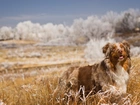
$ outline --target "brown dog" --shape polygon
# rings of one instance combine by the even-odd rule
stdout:
[[[105,54],[105,59],[102,61],[100,63],[89,66],[79,67],[72,67],[65,72],[64,73],[60,79],[59,81],[59,85],[57,89],[60,91],[64,91],[68,93],[78,92],[80,88],[80,86],[84,86],[85,88],[85,92],[86,96],[90,92],[92,91],[93,94],[98,92],[99,91],[105,91],[112,88],[113,87],[115,87],[116,90],[120,91],[121,94],[126,93],[127,89],[127,84],[129,77],[129,73],[131,65],[130,54],[130,45],[125,41],[124,41],[120,43],[109,43],[105,45],[102,49],[104,54]]]

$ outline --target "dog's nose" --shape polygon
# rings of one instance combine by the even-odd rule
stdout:
[[[118,53],[120,53],[121,55],[122,51],[123,50],[118,49]]]

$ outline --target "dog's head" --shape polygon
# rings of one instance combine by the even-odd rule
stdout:
[[[123,42],[117,43],[108,43],[102,48],[104,55],[105,53],[106,58],[108,58],[112,60],[114,60],[118,62],[124,61],[127,57],[130,57],[130,44],[129,46],[128,42],[124,41]]]

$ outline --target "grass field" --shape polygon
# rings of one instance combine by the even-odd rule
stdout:
[[[84,47],[68,46],[46,46],[40,45],[35,42],[30,41],[26,42],[22,41],[9,41],[7,42],[1,42],[0,45],[0,101],[0,105],[5,105],[3,104],[10,105],[63,105],[64,103],[64,93],[59,93],[55,95],[53,94],[58,84],[58,80],[62,73],[66,70],[71,66],[79,65],[80,66],[86,65],[89,64],[85,61],[84,56]],[[132,66],[130,78],[128,86],[128,95],[121,97],[121,99],[115,103],[113,104],[115,105],[119,104],[120,105],[140,105],[140,57],[132,57]],[[86,97],[83,97],[81,103],[78,103],[78,101],[76,101],[72,104],[77,105],[77,104],[84,105],[111,105],[111,101],[110,101],[112,97],[108,95],[110,94],[105,94],[98,93],[98,94]],[[66,103],[67,105],[71,105],[71,101],[67,101]]]

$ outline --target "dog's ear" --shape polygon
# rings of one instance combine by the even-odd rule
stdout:
[[[122,43],[124,46],[130,50],[130,44],[128,42],[124,40]]]
[[[130,57],[130,44],[126,41],[124,40],[122,43],[124,46],[127,52],[128,52],[128,56]]]
[[[107,43],[102,49],[102,50],[105,55],[110,45],[110,43]]]

